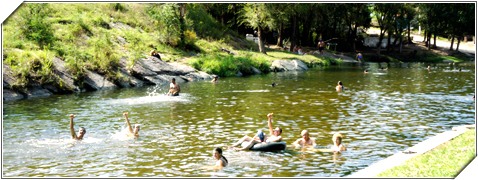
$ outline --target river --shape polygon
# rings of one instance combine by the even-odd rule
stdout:
[[[475,89],[475,64],[461,64],[457,66],[446,64],[433,64],[429,71],[423,63],[388,64],[388,70],[380,70],[385,64],[370,63],[363,66],[349,64],[313,69],[303,72],[286,72],[246,77],[219,78],[219,83],[197,82],[181,84],[182,94],[178,97],[165,96],[167,85],[62,95],[3,103],[2,145],[3,165],[3,177],[341,177],[349,175],[374,163],[455,126],[474,123],[475,117],[474,95]],[[225,148],[245,135],[253,136],[258,129],[267,130],[266,114],[274,112],[274,125],[282,128],[284,141],[290,146],[283,152],[269,152],[236,151]],[[349,150],[341,154],[322,152],[305,152],[293,148],[289,145],[300,137],[300,131],[307,128],[320,147],[326,148],[332,145],[332,133],[341,132],[344,136],[343,142]],[[120,137],[124,124],[123,111],[128,111],[131,122],[141,124],[140,136],[137,140]],[[214,165],[212,151],[214,147],[222,147],[230,165],[219,171],[206,170],[201,167]],[[84,140],[77,142],[70,139],[68,114],[75,114],[75,129],[85,127],[87,131]],[[337,81],[343,81],[345,88],[344,92],[335,92]],[[363,73],[364,68],[370,69],[368,74]],[[270,86],[273,82],[278,84],[274,87]]]

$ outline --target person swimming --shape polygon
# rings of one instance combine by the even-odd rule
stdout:
[[[123,115],[125,117],[126,125],[127,123],[128,134],[126,135],[131,136],[135,136],[133,137],[137,138],[139,137],[140,125],[138,124],[134,124],[134,126],[132,127],[128,118],[128,112],[124,112]]]
[[[343,83],[340,81],[339,80],[336,87],[336,91],[339,92],[343,91],[344,89]]]
[[[335,152],[337,152],[346,151],[346,147],[342,144],[342,140],[343,138],[342,134],[338,133],[335,133],[332,138],[332,140],[334,144],[331,149]]]
[[[167,95],[174,96],[178,96],[180,91],[180,87],[179,84],[176,83],[176,79],[174,78],[172,78],[171,81],[169,90],[167,94]]]
[[[311,138],[310,137],[308,130],[303,130],[301,133],[302,138],[297,139],[293,144],[294,145],[297,147],[315,147],[316,145],[315,139]]]
[[[77,134],[75,132],[74,128],[74,124],[73,120],[75,116],[74,114],[70,114],[70,131],[72,138],[73,139],[78,140],[82,140],[84,136],[86,133],[86,129],[84,127],[80,127],[79,131],[78,132],[78,137]]]
[[[216,158],[215,169],[221,169],[227,166],[228,164],[228,160],[223,156],[223,152],[221,148],[217,147],[216,147],[213,152],[213,156],[215,160]]]

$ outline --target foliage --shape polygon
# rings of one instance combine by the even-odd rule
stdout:
[[[237,56],[222,54],[214,54],[212,55],[204,55],[197,58],[190,59],[188,63],[195,68],[208,73],[214,74],[225,77],[236,76],[240,71],[244,75],[251,75],[254,73],[250,67],[254,67],[264,72],[269,72],[268,67],[270,66],[269,62],[263,59],[259,58],[254,60],[249,56]]]
[[[50,47],[55,40],[53,33],[53,29],[51,27],[51,22],[49,22],[47,17],[52,9],[49,8],[48,4],[32,4],[26,3],[28,4],[23,4],[18,13],[21,18],[20,26],[20,30],[26,38],[35,42],[43,49]]]
[[[14,76],[18,77],[17,81],[15,82],[14,87],[25,87],[32,84],[36,81],[42,84],[50,83],[54,80],[51,78],[52,72],[52,60],[54,56],[53,52],[40,50],[38,51],[19,51],[11,52],[7,58],[5,59],[4,63],[10,66],[12,70]]]

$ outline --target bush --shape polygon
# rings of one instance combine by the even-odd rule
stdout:
[[[18,51],[14,52],[10,52],[8,56],[4,62],[11,67],[14,76],[18,77],[17,82],[12,86],[17,87],[25,87],[34,83],[37,82],[41,84],[49,83],[53,82],[52,75],[52,60],[55,54],[50,51]]]
[[[22,33],[26,38],[35,42],[39,45],[41,49],[45,49],[51,47],[55,39],[51,25],[47,17],[51,13],[52,9],[49,8],[48,4],[41,3],[35,4],[23,4],[24,8],[20,8],[19,14],[21,18],[20,29]]]

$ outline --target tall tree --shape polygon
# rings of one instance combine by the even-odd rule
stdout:
[[[346,9],[345,14],[345,20],[347,24],[348,28],[348,34],[347,39],[349,42],[353,42],[352,45],[352,49],[354,53],[356,50],[357,36],[357,32],[359,27],[368,28],[370,27],[371,20],[370,13],[371,13],[368,7],[368,4],[344,4],[344,9]]]
[[[242,10],[241,17],[240,21],[257,30],[259,51],[262,53],[267,54],[265,49],[264,38],[264,33],[267,28],[273,27],[273,23],[269,9],[268,9],[264,3],[247,3]]]

